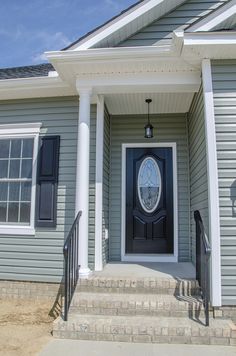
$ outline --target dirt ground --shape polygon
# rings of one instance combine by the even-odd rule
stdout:
[[[38,301],[29,301],[9,299],[10,300],[0,299],[0,356],[22,356],[37,355],[42,348],[52,337],[51,333],[52,331],[52,327],[53,317],[48,316],[52,306],[52,302]]]

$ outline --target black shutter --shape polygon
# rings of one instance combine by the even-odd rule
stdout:
[[[38,157],[37,183],[36,206],[36,227],[56,227],[57,198],[58,173],[59,165],[59,156],[60,136],[48,136],[40,138],[40,145]]]

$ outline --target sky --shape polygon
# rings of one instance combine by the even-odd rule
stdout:
[[[101,24],[118,14],[138,0],[7,0],[0,0],[0,68],[14,67],[37,64],[45,62],[44,51],[60,50]]]

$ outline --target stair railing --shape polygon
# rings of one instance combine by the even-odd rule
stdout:
[[[209,312],[210,290],[210,282],[209,261],[211,254],[211,248],[208,237],[206,234],[203,222],[199,211],[194,211],[194,217],[196,225],[196,277],[199,283],[200,288],[203,301],[204,310],[205,314],[205,325],[209,327]]]
[[[79,276],[78,254],[79,248],[79,222],[82,212],[80,211],[77,215],[72,226],[67,238],[64,244],[63,252],[64,258],[64,319],[66,322],[68,318],[68,314],[71,302],[77,283]]]

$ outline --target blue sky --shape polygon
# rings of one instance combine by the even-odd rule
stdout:
[[[44,61],[43,52],[49,50],[57,50],[61,49],[96,27],[108,20],[137,1],[135,0],[9,0],[7,1],[1,0],[0,13],[0,46],[1,50],[0,61],[0,68],[28,65],[41,63]]]

